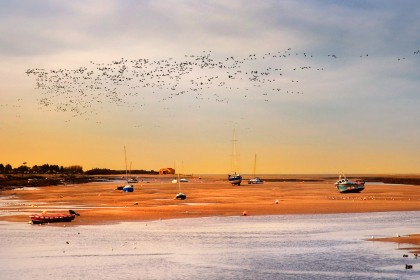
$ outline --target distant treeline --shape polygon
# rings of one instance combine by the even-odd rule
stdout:
[[[83,174],[83,166],[75,165],[66,167],[53,164],[52,165],[48,164],[39,165],[35,165],[31,167],[27,166],[25,162],[21,166],[14,168],[9,164],[4,165],[0,163],[0,174],[51,174],[60,173]]]
[[[95,168],[84,172],[82,166],[76,165],[65,167],[57,165],[44,164],[42,165],[35,165],[31,167],[27,166],[25,162],[20,166],[15,168],[9,164],[0,164],[0,174],[76,174],[99,175],[107,175],[120,174],[124,174],[127,172],[124,170],[112,170],[104,168]],[[132,170],[131,173],[136,174],[158,174],[158,172],[153,170],[149,171],[145,170]]]
[[[85,174],[90,175],[109,175],[122,174],[126,174],[126,171],[124,170],[114,170],[102,168],[95,168],[85,172]],[[135,174],[150,174],[155,175],[160,173],[158,172],[153,170],[149,171],[145,170],[131,170],[130,173]]]

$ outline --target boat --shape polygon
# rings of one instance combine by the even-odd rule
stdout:
[[[137,183],[140,181],[136,178],[133,177],[128,179],[128,183]]]
[[[66,222],[70,222],[74,220],[76,215],[77,216],[81,215],[77,213],[72,210],[69,210],[69,213],[57,213],[47,214],[45,211],[40,214],[33,214],[29,216],[32,224],[40,224],[51,223]]]
[[[187,198],[186,194],[180,192],[180,193],[177,194],[175,198],[176,199],[181,200],[185,200]]]
[[[134,186],[130,184],[128,184],[124,186],[122,190],[124,191],[122,192],[134,192]]]
[[[232,143],[232,169],[236,170],[237,168],[237,163],[236,144],[237,140],[236,139],[236,132],[234,128]],[[233,174],[229,174],[228,177],[228,182],[234,185],[240,186],[240,185],[242,181],[242,176],[235,171],[234,170]]]
[[[357,193],[363,191],[365,187],[365,181],[362,179],[354,179],[354,181],[349,181],[343,173],[339,175],[339,179],[340,180],[336,181],[335,185],[340,193]]]
[[[258,177],[254,177],[254,178],[248,180],[248,184],[263,184],[263,180]]]
[[[248,184],[263,184],[263,180],[262,180],[258,177],[256,177],[256,159],[257,155],[255,153],[254,162],[254,176],[253,178],[248,180]]]
[[[125,157],[126,173],[126,185],[122,188],[123,192],[134,192],[134,186],[131,184],[130,184],[128,176],[127,161],[126,152],[126,148],[124,145]]]
[[[236,174],[236,171],[234,174],[230,174],[228,175],[228,179],[229,183],[233,184],[231,185],[236,185],[240,186],[240,185],[242,181],[242,176],[240,174]]]
[[[185,200],[187,198],[186,194],[182,193],[181,190],[181,182],[185,182],[185,180],[180,179],[180,175],[178,170],[178,172],[177,179],[175,179],[171,182],[179,183],[178,184],[179,193],[175,196],[175,199],[180,200]]]
[[[132,177],[131,174],[131,170],[132,162],[130,162],[130,166],[129,173],[127,178],[128,178],[127,182],[130,184],[131,183],[137,183],[139,182],[138,177]]]

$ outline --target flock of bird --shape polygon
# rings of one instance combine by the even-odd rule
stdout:
[[[275,96],[288,94],[303,95],[305,77],[316,71],[324,71],[327,67],[320,67],[313,54],[302,52],[295,52],[290,48],[282,51],[269,52],[262,54],[254,53],[242,56],[229,56],[217,59],[211,51],[204,51],[200,54],[186,55],[180,59],[168,58],[156,60],[148,59],[127,59],[123,58],[107,63],[98,63],[91,60],[89,65],[70,69],[27,69],[26,74],[35,78],[35,88],[41,92],[38,102],[42,109],[68,112],[74,117],[87,116],[93,114],[98,114],[98,110],[107,104],[126,107],[139,108],[146,105],[145,100],[154,100],[158,102],[167,102],[183,96],[183,97],[216,102],[229,103],[234,95],[244,98],[251,97],[268,102]],[[324,58],[333,62],[341,59],[335,54],[323,54]],[[367,54],[362,54],[361,58],[372,57]],[[420,49],[413,54],[420,55]],[[399,61],[406,58],[398,58]]]

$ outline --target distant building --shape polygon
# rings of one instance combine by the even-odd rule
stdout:
[[[159,170],[159,174],[161,175],[166,174],[175,174],[175,169],[171,168],[163,168]]]

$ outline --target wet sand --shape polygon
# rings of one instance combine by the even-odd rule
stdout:
[[[224,176],[216,176],[190,177],[186,183],[181,183],[181,191],[187,195],[187,200],[175,200],[175,195],[179,192],[178,184],[171,183],[173,176],[145,176],[145,182],[134,184],[135,192],[127,193],[115,189],[125,182],[101,182],[82,184],[50,186],[34,188],[7,190],[2,191],[0,209],[3,214],[0,219],[15,222],[29,222],[29,214],[45,212],[52,213],[66,212],[70,208],[81,214],[70,225],[107,224],[125,221],[137,221],[214,216],[240,216],[246,211],[247,215],[267,215],[378,212],[391,211],[420,211],[420,185],[366,184],[365,190],[360,193],[340,194],[334,186],[335,179],[326,179],[310,177],[282,182],[281,178],[274,177],[259,185],[248,185],[244,179],[242,186],[231,186]],[[419,244],[419,235],[414,235],[409,237],[382,239],[384,241]]]
[[[399,236],[383,238],[373,238],[368,240],[370,241],[391,242],[400,244],[399,245],[399,250],[409,251],[412,253],[416,254],[416,258],[417,258],[417,254],[420,254],[420,234],[409,234],[411,235],[403,236]]]

